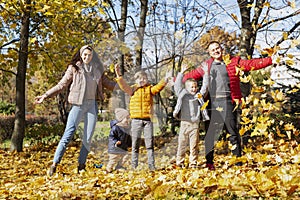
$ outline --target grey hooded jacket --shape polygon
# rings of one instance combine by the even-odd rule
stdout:
[[[209,120],[209,118],[208,113],[206,109],[201,109],[204,103],[203,97],[199,98],[197,97],[199,93],[198,92],[195,96],[190,94],[185,88],[183,88],[182,80],[184,75],[180,72],[179,72],[176,79],[174,86],[175,94],[178,98],[177,97],[177,102],[175,108],[173,112],[173,116],[178,119],[181,120],[187,121],[196,122],[200,120],[200,114],[201,112],[203,121]],[[206,91],[207,86],[208,82],[207,76],[203,77],[203,84],[200,91],[201,96],[203,96]],[[188,101],[188,105],[187,103],[183,103],[183,99]]]

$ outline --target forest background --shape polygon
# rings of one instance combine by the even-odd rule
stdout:
[[[61,78],[72,55],[83,44],[92,44],[107,68],[106,74],[114,79],[113,67],[117,62],[121,64],[122,71],[129,82],[136,71],[142,68],[147,70],[153,83],[157,82],[167,70],[172,70],[175,76],[183,63],[196,67],[208,57],[205,48],[209,41],[216,40],[221,42],[227,54],[239,55],[245,58],[269,56],[276,52],[283,57],[276,59],[277,67],[284,66],[294,79],[299,79],[299,49],[300,42],[299,17],[300,11],[296,1],[239,0],[230,2],[213,0],[214,1],[152,1],[148,0],[134,1],[92,1],[82,0],[74,1],[15,0],[0,2],[2,24],[0,33],[1,61],[0,69],[1,97],[1,141],[9,139],[8,145],[1,149],[1,178],[1,189],[3,197],[23,198],[25,194],[30,194],[34,197],[69,197],[83,197],[91,195],[102,197],[135,197],[164,198],[173,195],[179,198],[186,198],[195,196],[212,198],[220,196],[235,197],[279,197],[284,196],[299,197],[298,181],[299,159],[299,93],[300,83],[274,86],[274,80],[269,79],[271,67],[241,76],[245,98],[241,120],[241,135],[247,134],[250,139],[243,158],[246,165],[236,171],[230,167],[235,160],[223,151],[218,158],[222,161],[216,172],[208,172],[202,169],[196,171],[172,169],[172,160],[176,150],[176,122],[170,115],[175,102],[170,85],[155,100],[155,112],[159,129],[156,142],[160,172],[140,176],[134,172],[124,173],[122,182],[127,190],[114,187],[119,182],[114,175],[105,176],[103,171],[94,171],[78,176],[66,173],[66,169],[61,169],[61,173],[52,179],[47,178],[45,171],[51,159],[55,145],[63,131],[64,123],[70,106],[66,101],[67,92],[38,106],[33,104],[35,96],[42,94]],[[126,107],[129,98],[118,90],[112,93],[107,92],[107,101],[100,105],[98,109],[111,111],[115,106]],[[101,134],[94,138],[95,148],[91,157],[90,166],[93,170],[94,163],[105,162],[106,140]],[[79,130],[65,165],[72,164],[80,136]],[[38,193],[34,193],[37,184],[44,188]],[[227,142],[219,141],[218,147],[226,145],[230,148]],[[78,193],[70,192],[71,187],[77,187]],[[61,184],[60,179],[73,180]],[[24,145],[24,139],[31,142]],[[107,132],[107,128],[98,132]],[[107,115],[106,120],[112,117]]]

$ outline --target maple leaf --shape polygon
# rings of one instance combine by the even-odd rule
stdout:
[[[223,107],[217,107],[216,110],[220,112],[224,111]]]
[[[240,128],[239,131],[240,135],[242,136],[249,130],[244,126]]]
[[[179,21],[180,21],[181,24],[184,24],[185,23],[185,19],[184,16],[182,16]]]
[[[275,82],[270,78],[267,80],[263,80],[263,84],[265,85],[269,85],[272,86]]]
[[[294,60],[290,59],[286,59],[288,60],[285,60],[285,64],[289,66],[291,66],[295,65],[295,64]]]
[[[274,146],[273,144],[267,144],[263,146],[263,149],[266,150],[272,150]]]
[[[244,83],[248,83],[251,79],[251,75],[247,75],[249,76],[240,76],[240,81]]]
[[[283,160],[279,155],[275,155],[275,159],[277,163],[282,163],[283,161]]]
[[[285,137],[287,135],[281,134],[281,132],[278,126],[276,126],[276,134],[280,137]]]
[[[283,39],[286,40],[288,39],[288,33],[287,32],[283,32]]]
[[[260,100],[258,98],[254,98],[253,103],[254,106],[257,106],[259,104]]]
[[[292,8],[295,9],[296,8],[296,4],[295,0],[291,0],[293,1],[288,1],[288,5]]]
[[[300,155],[294,155],[296,156],[292,156],[292,162],[296,164],[299,164],[300,162]]]
[[[296,46],[300,44],[300,39],[295,39],[291,41],[291,48],[295,48]]]
[[[241,124],[246,125],[244,124],[248,124],[252,122],[251,119],[250,119],[247,117],[244,116],[240,119],[242,119]]]
[[[223,56],[223,60],[226,66],[231,63],[230,55],[228,54],[227,54]]]
[[[284,125],[284,129],[287,131],[288,130],[294,130],[295,128],[293,124],[291,123],[286,124]]]
[[[237,21],[238,21],[238,19],[237,15],[236,15],[232,13],[231,15],[234,20]]]
[[[252,90],[253,92],[260,93],[265,91],[266,90],[262,87],[253,87]]]
[[[237,145],[236,144],[232,145],[233,144],[229,143],[229,147],[231,151],[235,150],[237,147]]]
[[[202,94],[201,93],[197,93],[197,98],[200,99],[202,98]]]
[[[115,73],[115,67],[113,63],[111,65],[110,63],[109,69],[111,73]]]
[[[286,92],[289,94],[295,93],[299,91],[299,89],[295,88]]]
[[[250,8],[255,7],[255,4],[247,4],[247,6],[245,7]]]
[[[261,51],[261,53],[267,55],[268,56],[272,56],[276,51],[277,53],[278,47],[276,46],[272,48],[266,48]]]
[[[207,105],[208,107],[209,101],[208,99],[207,102],[206,100],[202,106],[201,105],[201,110],[202,110],[206,109]]]
[[[268,7],[270,7],[270,2],[265,2],[263,5],[263,6]]]

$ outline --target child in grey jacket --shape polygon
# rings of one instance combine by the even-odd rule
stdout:
[[[183,73],[187,70],[187,66],[182,66],[181,70],[178,74],[174,86],[175,94],[178,98],[173,114],[174,117],[180,120],[180,128],[178,140],[178,148],[176,158],[176,165],[180,167],[184,167],[184,162],[186,150],[186,146],[190,143],[189,167],[193,168],[197,168],[197,163],[199,148],[199,132],[200,112],[202,115],[202,121],[210,120],[206,109],[201,107],[205,104],[202,96],[204,96],[206,92],[208,83],[208,76],[206,72],[203,78],[203,83],[199,93],[197,93],[198,89],[197,85],[197,81],[193,79],[188,79],[184,84],[184,89],[182,82],[183,77]]]

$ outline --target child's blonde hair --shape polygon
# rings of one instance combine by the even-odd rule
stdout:
[[[135,80],[141,77],[147,77],[148,79],[147,74],[145,71],[141,70],[142,71],[137,71],[139,72],[135,73],[134,78]]]
[[[195,83],[197,86],[197,81],[195,79],[191,78],[187,79],[185,82],[185,86],[189,83]]]

